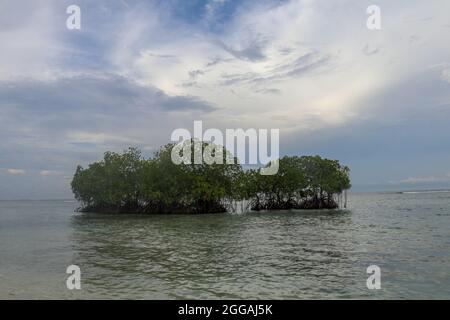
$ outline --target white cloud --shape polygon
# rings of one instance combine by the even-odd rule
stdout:
[[[143,37],[134,38],[133,45],[138,48],[133,55],[129,55],[122,69],[143,83],[151,83],[169,93],[198,96],[217,105],[219,109],[204,118],[213,126],[224,126],[238,122],[241,127],[281,127],[296,130],[318,130],[344,124],[365,116],[365,102],[389,87],[417,76],[418,72],[450,51],[450,45],[441,39],[446,37],[446,30],[439,25],[447,19],[439,5],[448,6],[447,2],[416,4],[407,8],[384,1],[380,3],[383,11],[384,31],[370,31],[365,27],[366,13],[364,3],[356,3],[349,9],[349,0],[331,4],[302,0],[275,5],[265,2],[248,5],[242,10],[238,10],[220,34],[212,34],[206,31],[183,25],[184,29],[175,23],[169,35],[159,42],[149,42]],[[320,64],[305,65],[295,69],[294,62],[312,52],[318,53],[316,57],[329,58]],[[132,29],[146,22],[136,15],[122,34],[136,34]],[[211,12],[223,5],[222,1],[212,1],[207,6]],[[150,34],[162,28],[162,21],[148,29]],[[117,47],[126,48],[129,42],[119,40]],[[201,72],[201,76],[192,79],[192,69]],[[421,41],[410,43],[410,37],[420,37]],[[433,16],[432,20],[423,21],[422,16]],[[170,54],[171,59],[163,59],[156,57]],[[287,113],[290,117],[279,117]]]
[[[131,139],[123,136],[105,133],[99,132],[87,132],[77,131],[75,132],[70,132],[67,134],[68,142],[71,143],[90,143],[94,144],[117,143],[121,143],[125,145],[128,144],[137,144],[142,142],[140,141]]]
[[[428,183],[443,182],[450,181],[450,174],[446,176],[433,176],[415,177],[411,177],[404,179],[399,180],[389,181],[390,184],[413,184]]]
[[[22,176],[26,174],[26,171],[22,169],[19,169],[9,168],[5,170],[8,174],[15,176]]]
[[[39,173],[40,176],[45,177],[50,176],[56,174],[56,172],[51,170],[41,170]]]
[[[450,68],[442,70],[441,74],[441,78],[442,80],[447,82],[450,83]]]

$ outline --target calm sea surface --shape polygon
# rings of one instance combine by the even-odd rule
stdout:
[[[386,298],[443,298],[450,299],[450,193],[420,193],[416,194],[351,194],[348,211],[298,211],[208,215],[158,215],[154,216],[81,214],[73,212],[77,204],[69,201],[0,201],[0,299],[49,298],[125,298],[148,299],[208,298],[221,299],[246,298],[267,299],[342,298],[346,299],[363,298],[375,299]],[[66,267],[73,263],[81,268],[81,290],[67,290],[66,285]],[[368,290],[366,285],[368,265],[378,265],[381,269],[381,290]]]

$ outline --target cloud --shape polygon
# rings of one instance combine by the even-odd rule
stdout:
[[[32,80],[17,82],[3,82],[0,88],[0,101],[4,106],[17,108],[31,112],[62,112],[66,111],[70,112],[81,111],[92,113],[97,112],[105,113],[115,111],[122,113],[129,111],[158,109],[163,112],[173,112],[191,110],[198,110],[204,112],[211,112],[215,107],[199,98],[192,96],[170,96],[161,90],[149,85],[145,86],[137,83],[130,79],[120,76],[102,73],[100,74],[82,74],[77,76],[48,81],[38,81]]]
[[[8,168],[10,169],[5,169],[6,173],[7,173],[14,176],[24,176],[26,173],[26,171],[22,169],[18,169]]]
[[[242,84],[261,83],[285,80],[292,78],[305,76],[316,70],[329,64],[331,58],[329,55],[321,54],[317,52],[309,52],[311,53],[302,54],[293,61],[281,64],[259,73],[252,72],[237,74],[226,74],[222,76],[223,80],[222,84],[229,85]]]
[[[436,176],[416,177],[411,177],[404,179],[399,180],[389,181],[390,184],[413,184],[428,183],[443,182],[450,181],[450,176],[448,175],[446,176]]]
[[[239,49],[235,49],[228,45],[227,45],[222,41],[218,39],[215,39],[214,42],[216,44],[226,52],[238,59],[252,61],[252,62],[262,60],[266,58],[264,54],[264,49],[267,42],[260,36],[250,40],[246,43],[244,48]]]
[[[40,176],[45,177],[46,177],[57,174],[57,172],[50,170],[41,170],[39,173]]]
[[[97,144],[104,144],[113,143],[111,144],[117,143],[126,145],[127,144],[131,145],[140,143],[141,141],[131,139],[123,136],[96,132],[82,132],[76,131],[74,132],[68,132],[67,134],[68,142],[71,143],[84,144],[82,143]]]
[[[228,0],[209,0],[205,6],[205,19],[208,23],[212,23],[216,22],[217,18],[217,14],[218,15],[220,10]]]
[[[204,75],[204,71],[200,70],[197,69],[197,70],[188,71],[190,72],[188,73],[190,77],[194,79],[201,75]]]
[[[255,92],[260,93],[270,94],[274,94],[276,95],[281,94],[281,90],[280,89],[272,88],[264,88],[262,89],[256,89]]]
[[[447,82],[450,83],[450,68],[449,68],[442,70],[441,74],[441,78],[442,80]]]
[[[156,54],[149,52],[144,53],[149,56],[158,58],[167,59],[176,59],[177,57],[176,55],[164,54]]]
[[[207,62],[206,67],[211,67],[216,65],[220,63],[227,62],[229,62],[233,60],[231,59],[220,58],[216,57],[217,58],[214,58]]]
[[[312,52],[302,55],[296,59],[291,63],[274,68],[271,72],[274,74],[267,78],[272,79],[280,79],[292,77],[300,76],[304,75],[309,72],[317,69],[329,63],[331,58],[330,55],[324,54],[317,52]]]
[[[11,79],[15,79],[32,76],[37,78],[44,79],[51,77],[54,71],[52,67],[55,63],[59,62],[63,54],[67,52],[65,47],[60,44],[61,38],[55,26],[58,22],[56,9],[50,2],[42,1],[32,1],[26,0],[19,6],[13,1],[3,1],[0,5],[0,43],[4,44],[0,52],[0,80]],[[26,7],[26,13],[22,9]]]
[[[376,54],[380,52],[380,49],[378,48],[373,48],[373,50],[369,44],[366,44],[362,50],[364,54],[369,56],[372,55]]]

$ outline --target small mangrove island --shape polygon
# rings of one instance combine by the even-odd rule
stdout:
[[[85,212],[114,213],[208,213],[235,212],[239,202],[244,210],[330,209],[339,208],[343,192],[350,188],[349,168],[340,164],[337,160],[325,159],[319,156],[284,156],[278,160],[279,170],[275,175],[261,175],[259,169],[244,169],[235,157],[231,164],[193,164],[175,164],[170,157],[175,144],[170,143],[161,147],[152,158],[145,159],[137,148],[130,148],[122,153],[106,152],[102,161],[92,163],[86,169],[78,165],[71,184],[73,193],[82,206],[79,210]],[[202,142],[202,150],[212,146],[212,155],[220,149],[222,156],[231,156],[224,147]]]

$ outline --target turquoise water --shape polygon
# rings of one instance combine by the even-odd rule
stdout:
[[[76,203],[64,201],[0,201],[0,299],[47,298],[125,298],[148,299],[208,298],[221,299],[237,298],[276,299],[335,298],[340,299],[423,298],[427,299],[450,298],[450,193],[422,193],[418,194],[350,194],[349,209],[344,211],[301,211],[252,213],[239,215],[184,215],[128,216],[73,213]],[[73,263],[81,268],[81,290],[67,290],[65,269]],[[381,290],[369,290],[366,286],[366,267],[377,264],[381,269]]]

